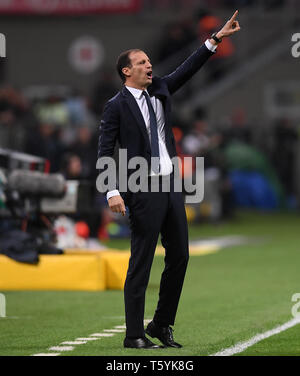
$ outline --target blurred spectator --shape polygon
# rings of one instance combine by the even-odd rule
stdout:
[[[40,102],[34,105],[34,110],[37,117],[40,122],[50,124],[54,124],[58,126],[64,126],[68,124],[70,120],[70,115],[64,99],[59,96],[52,95]]]
[[[62,144],[59,139],[59,134],[57,129],[54,125],[46,123],[41,123],[38,127],[28,134],[25,147],[25,152],[33,155],[42,157],[47,159],[50,163],[50,172],[55,172],[59,171],[60,167],[61,160],[64,149]]]
[[[26,127],[30,120],[30,109],[29,104],[21,94],[12,87],[5,87],[0,89],[0,147],[18,150],[18,151],[22,151],[24,146],[24,140],[26,136]]]
[[[187,135],[185,137],[183,141],[183,147],[185,151],[186,152],[190,155],[197,156],[205,154],[206,150],[209,148],[210,144],[210,140],[208,135],[207,134],[207,125],[206,121],[197,119],[194,123],[194,125],[192,131]]]
[[[174,70],[189,56],[194,48],[191,45],[196,38],[193,21],[187,18],[178,21],[170,23],[166,26],[162,39],[159,43],[157,55],[154,58],[154,62],[160,64],[159,69],[159,75],[163,75],[171,73]],[[179,103],[191,95],[191,81],[190,81],[176,93],[175,92],[174,99],[175,103]]]
[[[204,116],[205,116],[202,110],[197,110],[195,113],[195,118],[192,129],[184,138],[182,144],[184,152],[194,157],[199,156],[205,157],[205,169],[215,165],[214,164],[213,152],[219,145],[219,135],[214,132],[209,126]]]
[[[232,194],[232,186],[228,174],[228,166],[227,166],[223,148],[224,143],[224,139],[221,134],[210,129],[205,117],[205,113],[200,109],[195,112],[195,119],[192,130],[184,138],[182,144],[183,150],[188,154],[194,157],[204,157],[205,180],[207,184],[206,189],[208,188],[209,184],[212,184],[209,189],[213,186],[220,200],[220,209],[222,218],[229,218],[233,216],[234,212],[234,206]],[[215,204],[214,200],[218,197],[212,198],[212,208]],[[207,197],[209,196],[209,192],[207,192]]]
[[[77,155],[73,153],[66,153],[63,158],[60,171],[64,176],[66,180],[74,180],[81,181],[81,185],[85,187],[85,191],[88,191],[88,199],[85,195],[85,198],[89,201],[86,204],[86,209],[68,216],[77,222],[80,221],[87,223],[88,227],[91,237],[96,238],[98,237],[98,233],[100,226],[103,221],[103,217],[106,217],[106,214],[103,214],[106,204],[103,196],[96,192],[96,188],[94,180],[88,180],[84,173],[83,164],[81,158]]]
[[[94,118],[88,108],[89,103],[88,102],[88,98],[87,98],[83,95],[82,95],[77,91],[73,90],[73,92],[71,96],[67,98],[66,99],[64,103],[68,111],[68,115],[69,121],[73,126],[75,125],[77,126],[83,124],[93,124],[93,122],[95,122]]]
[[[78,155],[69,153],[65,154],[62,160],[61,169],[60,173],[61,172],[67,180],[81,180],[83,179],[82,168],[82,164],[80,159]]]
[[[106,102],[117,93],[118,89],[114,81],[115,71],[109,68],[104,68],[100,73],[99,80],[94,89],[91,98],[91,108],[94,113],[97,117],[101,116]]]
[[[288,119],[281,119],[276,125],[274,129],[274,139],[273,160],[274,166],[277,171],[279,177],[284,187],[285,192],[289,197],[295,194],[295,182],[294,178],[296,157],[296,149],[298,141],[298,135],[296,131],[293,127],[291,123]]]
[[[184,59],[188,55],[189,51],[188,47],[195,38],[195,36],[189,23],[183,22],[174,22],[166,26],[163,38],[160,43],[158,50],[158,62],[161,62],[165,60],[173,57],[174,59],[170,61],[170,64],[168,64],[168,71],[172,71],[172,69],[176,68]],[[180,50],[182,52],[180,55]]]
[[[223,135],[225,138],[224,142],[227,143],[233,141],[238,141],[243,142],[247,144],[252,144],[253,140],[252,129],[247,122],[246,111],[242,108],[236,108],[233,112],[231,116],[231,121],[229,129],[225,130]]]
[[[78,129],[77,138],[74,144],[69,147],[69,152],[76,154],[80,158],[81,168],[81,172],[82,178],[94,180],[96,177],[97,145],[98,139],[95,135],[90,128],[85,126]]]

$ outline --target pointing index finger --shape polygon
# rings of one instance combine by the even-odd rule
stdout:
[[[237,9],[229,21],[232,22],[234,21],[237,16],[238,12],[238,11]]]

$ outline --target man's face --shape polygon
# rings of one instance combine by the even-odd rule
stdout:
[[[139,89],[144,89],[148,87],[152,82],[152,66],[149,58],[142,50],[137,52],[131,52],[129,56],[131,63],[131,67],[123,68],[123,73],[127,76],[126,84],[130,84]]]

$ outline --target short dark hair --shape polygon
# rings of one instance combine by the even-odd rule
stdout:
[[[138,49],[130,49],[121,53],[118,58],[117,61],[116,67],[119,75],[123,83],[125,83],[126,79],[126,76],[123,74],[122,69],[126,67],[131,67],[131,61],[129,55],[133,52],[138,52],[142,50]]]

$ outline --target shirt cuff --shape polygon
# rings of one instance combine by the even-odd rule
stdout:
[[[210,50],[212,52],[216,52],[217,46],[218,45],[213,45],[208,39],[205,41],[205,45],[209,51]]]
[[[106,197],[108,201],[111,197],[115,196],[120,195],[119,191],[117,190],[111,190],[113,191],[109,191],[106,196]]]

